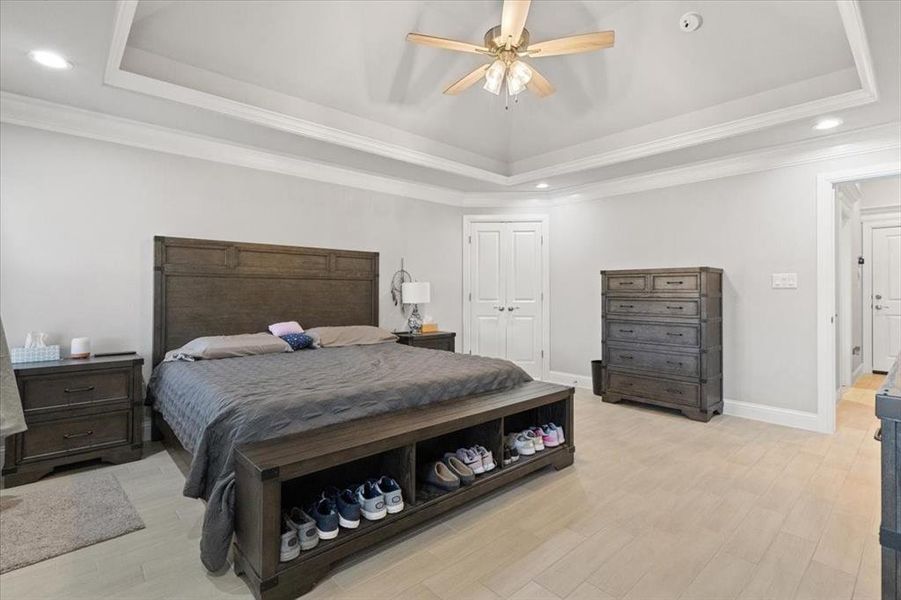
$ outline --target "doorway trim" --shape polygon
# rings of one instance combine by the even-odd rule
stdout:
[[[864,372],[871,373],[873,369],[872,326],[873,313],[872,308],[873,263],[872,248],[873,233],[875,229],[901,226],[901,206],[893,216],[888,213],[861,215],[861,225],[862,229],[861,244],[862,254],[864,261],[861,285],[863,322],[861,343],[863,356],[862,365]]]
[[[836,333],[835,329],[836,307],[836,252],[837,218],[835,184],[840,183],[901,174],[901,162],[891,162],[833,172],[822,173],[817,176],[816,208],[817,272],[817,420],[818,431],[832,434],[835,430],[836,406],[835,398],[836,364]]]
[[[542,226],[541,258],[542,264],[542,279],[541,283],[543,296],[542,307],[542,342],[541,379],[547,382],[550,372],[550,284],[549,251],[550,241],[549,214],[477,214],[473,215],[463,215],[462,244],[463,281],[461,302],[463,306],[462,353],[471,352],[470,340],[471,334],[471,303],[468,298],[471,292],[470,237],[472,224],[482,222],[540,222]]]

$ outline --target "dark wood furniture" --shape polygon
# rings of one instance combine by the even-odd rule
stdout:
[[[309,591],[328,571],[333,563],[474,499],[545,466],[564,467],[573,463],[573,389],[540,382],[531,382],[515,389],[480,395],[350,423],[247,445],[238,452],[236,474],[237,511],[236,520],[235,570],[247,580],[255,596],[266,600],[294,598]],[[321,540],[315,549],[302,552],[296,560],[279,564],[280,515],[285,507],[303,506],[327,485],[347,485],[386,473],[401,483],[406,509],[379,521],[362,521],[358,530],[342,530],[334,540]],[[444,452],[478,443],[492,450],[496,457],[502,456],[504,434],[549,421],[565,424],[566,444],[536,454],[478,477],[474,484],[447,493],[424,485],[420,475],[426,465],[441,458]]]
[[[28,429],[7,439],[3,473],[5,486],[10,487],[36,481],[60,466],[91,460],[119,463],[140,459],[142,454],[143,421],[142,414],[142,358],[132,356],[125,358],[120,357],[58,360],[13,365]]]
[[[511,389],[463,398],[245,445],[237,449],[235,497],[236,501],[235,570],[244,576],[256,598],[294,598],[308,591],[335,562],[547,465],[563,468],[573,462],[573,388],[532,381]],[[159,237],[155,239],[154,366],[161,361],[165,353],[198,336],[257,332],[276,321],[297,320],[306,328],[324,325],[378,325],[378,253]],[[380,474],[393,475],[402,485],[408,508],[379,522],[365,522],[354,532],[342,531],[335,540],[321,541],[317,548],[288,563],[278,563],[281,508],[298,505],[320,492],[326,482],[333,485],[347,484]],[[564,424],[567,443],[481,477],[475,484],[452,493],[439,494],[420,486],[418,467],[464,444],[480,443],[493,450],[500,463],[503,433],[550,421]],[[178,449],[179,443],[160,414],[153,410],[154,438],[165,437]]]
[[[887,600],[897,600],[901,591],[901,355],[896,360],[884,383],[876,396],[876,415],[881,421],[881,514],[880,543],[882,547],[882,599]]]
[[[398,336],[398,343],[421,348],[428,348],[453,352],[455,351],[455,332],[438,331],[438,332],[418,334],[407,332],[394,333]]]
[[[716,413],[722,413],[722,270],[708,267],[668,269],[602,271],[602,301],[604,377],[604,402],[630,400],[677,409],[690,418],[707,422]]]

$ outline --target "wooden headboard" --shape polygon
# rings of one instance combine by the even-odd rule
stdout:
[[[296,320],[305,328],[330,325],[378,325],[378,253],[315,248],[270,245],[156,236],[154,240],[154,312],[153,365],[159,364],[168,350],[177,348],[194,338],[202,336],[262,332],[273,322]]]

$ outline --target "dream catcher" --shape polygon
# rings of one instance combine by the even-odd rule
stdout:
[[[393,275],[391,285],[391,296],[395,306],[399,306],[403,315],[404,313],[404,308],[402,302],[402,284],[412,282],[413,280],[411,275],[404,267],[404,260],[402,257],[401,262],[401,268]]]

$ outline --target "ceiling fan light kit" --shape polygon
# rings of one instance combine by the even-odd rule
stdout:
[[[491,63],[482,65],[446,88],[443,93],[450,95],[458,95],[485,77],[483,89],[497,96],[505,86],[508,96],[515,96],[528,89],[541,98],[554,94],[555,89],[535,68],[520,59],[527,58],[537,58],[580,53],[609,48],[614,45],[614,31],[606,31],[582,34],[530,44],[530,35],[525,26],[531,0],[505,0],[502,11],[501,24],[490,29],[484,36],[484,46],[416,33],[409,33],[406,39],[410,42],[454,51],[481,54],[494,59]]]

